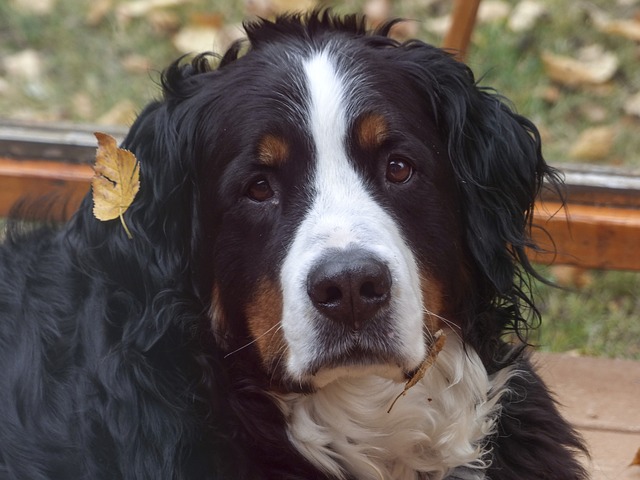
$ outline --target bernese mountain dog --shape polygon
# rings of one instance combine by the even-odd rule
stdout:
[[[0,479],[352,479],[567,480],[588,478],[578,458],[585,446],[559,413],[552,397],[532,366],[522,341],[539,317],[531,300],[530,279],[536,273],[524,252],[533,245],[530,236],[533,201],[544,185],[557,183],[557,173],[542,160],[539,131],[493,91],[477,86],[470,69],[446,52],[416,40],[400,43],[388,37],[393,21],[370,33],[359,16],[338,17],[327,10],[247,23],[247,41],[237,42],[220,58],[208,53],[174,63],[162,75],[163,97],[143,109],[122,144],[139,159],[142,187],[124,218],[132,235],[129,239],[119,221],[100,222],[93,217],[91,193],[64,226],[28,228],[11,221],[0,254]]]

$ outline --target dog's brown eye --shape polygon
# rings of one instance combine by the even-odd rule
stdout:
[[[408,181],[413,174],[413,166],[406,160],[400,157],[391,157],[388,162],[387,166],[386,175],[387,180],[393,183],[403,183]]]
[[[247,192],[247,196],[253,200],[259,202],[263,202],[273,197],[274,193],[268,181],[264,178],[259,178],[249,185]]]

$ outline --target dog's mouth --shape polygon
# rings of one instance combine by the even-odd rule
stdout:
[[[377,365],[384,365],[397,368],[402,368],[402,360],[388,352],[382,352],[368,351],[362,348],[354,347],[350,351],[343,354],[328,354],[320,356],[313,361],[308,370],[310,375],[315,376],[321,371],[342,368],[356,369],[360,367],[367,368]]]
[[[342,338],[325,346],[319,354],[309,363],[305,376],[310,383],[317,387],[321,387],[336,379],[346,377],[356,377],[368,375],[376,375],[398,382],[406,381],[419,366],[405,358],[391,342],[374,341],[369,338],[354,334],[350,339]]]
[[[346,342],[335,342],[332,348],[325,349],[310,364],[305,376],[308,382],[316,388],[320,388],[329,383],[340,378],[374,375],[389,379],[396,382],[406,382],[416,378],[424,373],[435,361],[444,344],[445,336],[440,330],[433,337],[423,356],[419,359],[410,358],[402,354],[400,349],[394,348],[393,342],[370,342],[354,340],[350,343]]]

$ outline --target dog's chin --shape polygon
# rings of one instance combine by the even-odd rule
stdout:
[[[325,387],[333,382],[349,378],[353,379],[376,376],[398,383],[405,383],[419,367],[424,357],[422,352],[412,355],[408,352],[402,352],[390,345],[382,344],[370,344],[366,345],[350,343],[321,349],[319,355],[294,369],[284,372],[285,384],[290,391],[298,391],[302,388],[308,391],[314,391]]]
[[[404,369],[398,365],[382,363],[378,364],[347,365],[319,369],[315,374],[308,377],[309,383],[316,389],[321,389],[333,382],[341,379],[350,378],[359,378],[367,376],[376,376],[388,379],[398,383],[406,381],[407,375]]]

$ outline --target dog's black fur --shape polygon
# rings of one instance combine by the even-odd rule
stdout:
[[[504,345],[500,337],[509,327],[524,335],[528,324],[526,311],[531,308],[526,279],[534,271],[525,256],[532,204],[544,178],[556,176],[541,158],[539,133],[529,121],[511,112],[497,96],[476,86],[470,70],[440,50],[414,40],[401,46],[385,37],[389,24],[377,35],[365,36],[362,22],[351,17],[340,21],[323,12],[305,18],[291,17],[249,26],[250,52],[239,59],[239,46],[233,47],[213,70],[209,56],[200,56],[186,65],[176,63],[163,74],[164,99],[150,104],[138,117],[122,145],[136,154],[141,166],[141,190],[125,218],[133,237],[130,241],[118,221],[101,223],[92,216],[92,195],[88,195],[72,220],[60,228],[41,228],[23,232],[11,226],[0,252],[0,479],[315,479],[326,478],[299,454],[286,437],[284,417],[268,395],[268,381],[259,368],[225,354],[211,332],[212,284],[238,278],[221,268],[213,256],[229,256],[243,272],[250,289],[251,265],[233,256],[243,253],[223,231],[226,225],[245,222],[232,203],[233,192],[221,180],[227,161],[237,155],[242,135],[260,120],[250,116],[252,93],[242,91],[243,75],[262,75],[267,89],[275,67],[269,67],[269,42],[316,41],[339,35],[363,48],[376,50],[421,89],[448,154],[455,179],[458,215],[466,231],[461,267],[473,288],[460,293],[464,341],[478,351],[489,373],[513,363],[523,372],[511,381],[492,447],[487,479],[579,479],[587,477],[573,454],[584,446],[558,412],[546,388],[520,351]],[[231,284],[240,302],[244,297],[241,286]],[[260,254],[259,246],[246,246],[249,255]],[[232,122],[245,115],[249,123]],[[242,336],[242,326],[229,326]]]

